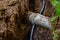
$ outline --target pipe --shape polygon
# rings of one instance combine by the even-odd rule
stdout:
[[[33,23],[31,30],[30,36],[30,40],[32,40],[33,36],[33,33],[35,26]],[[40,13],[41,14],[43,14],[44,9],[45,5],[45,0],[42,0],[42,7]]]

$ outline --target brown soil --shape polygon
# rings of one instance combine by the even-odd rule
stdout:
[[[26,21],[27,17],[26,19],[26,14],[29,12],[27,11],[40,12],[41,6],[41,0],[40,1],[38,0],[39,1],[35,0],[36,1],[32,0],[34,1],[30,0],[0,0],[0,40],[29,40],[28,36],[29,38],[30,28],[31,30],[31,25],[28,21],[27,19]],[[34,33],[33,40],[52,40],[52,31],[41,27],[42,26],[36,26]],[[45,9],[43,15],[50,17],[51,17],[55,15],[51,13],[54,13],[54,9],[50,3],[50,1],[49,0],[45,0],[46,2]],[[57,19],[53,25],[56,25],[57,27],[58,29],[60,25],[59,23],[59,19]],[[40,6],[39,7],[39,5],[40,5]]]

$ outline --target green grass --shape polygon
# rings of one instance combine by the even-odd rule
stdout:
[[[57,0],[51,0],[51,3],[55,8],[56,15],[60,18],[60,0],[56,1]]]
[[[57,0],[51,0],[52,7],[53,5],[55,8],[55,12],[56,16],[51,18],[50,21],[52,24],[55,20],[57,15],[58,16],[60,20],[60,0],[56,1]],[[56,30],[56,26],[55,26],[52,28],[53,32],[53,40],[58,40],[58,36],[59,37],[57,33],[55,32]]]

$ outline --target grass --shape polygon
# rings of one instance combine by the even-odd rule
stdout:
[[[57,15],[58,16],[60,20],[60,0],[56,1],[57,0],[51,0],[52,7],[53,5],[55,8],[55,10],[56,14],[55,12],[56,16],[51,18],[50,21],[52,24],[55,20]],[[59,35],[55,32],[56,30],[56,26],[55,26],[52,28],[53,32],[53,40],[58,40]]]

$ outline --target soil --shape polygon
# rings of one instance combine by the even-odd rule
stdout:
[[[28,23],[28,20],[25,20],[28,18],[24,17],[28,15],[25,15],[29,12],[27,11],[38,12],[39,14],[41,7],[42,3],[41,5],[42,1],[40,0],[36,1],[38,0],[32,0],[34,1],[30,0],[0,0],[0,40],[29,40],[29,36],[32,25],[29,21]],[[33,40],[52,40],[52,31],[48,29],[43,28],[40,26],[36,26],[35,30],[34,31]],[[43,15],[50,17],[54,16],[56,14],[51,14],[54,13],[54,7],[51,5],[49,0],[45,0],[46,3],[44,13],[43,11]],[[56,25],[57,29],[58,29],[60,25],[60,21],[58,17],[55,22],[55,23],[52,24],[55,25]]]

